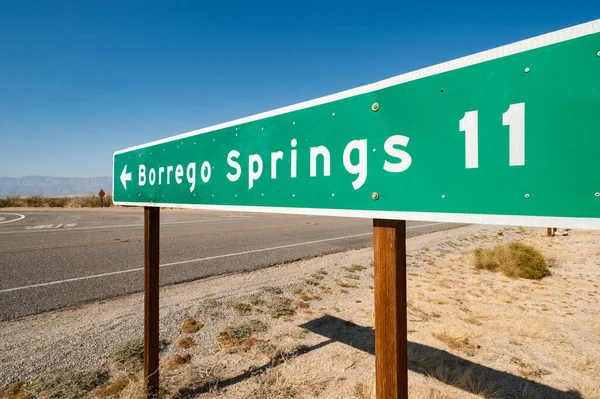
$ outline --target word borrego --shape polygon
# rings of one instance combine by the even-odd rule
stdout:
[[[271,152],[266,159],[270,161],[270,177],[263,177],[266,160],[259,154],[249,154],[247,161],[248,190],[252,189],[256,181],[262,178],[276,179],[284,174],[289,174],[289,178],[296,178],[298,174],[297,166],[298,152],[296,148],[298,143],[296,139],[291,139],[289,155],[289,169],[282,164],[286,154],[282,151]],[[196,162],[191,162],[185,167],[181,165],[162,166],[157,168],[148,168],[144,165],[139,165],[138,176],[138,185],[167,185],[188,183],[190,192],[195,190],[197,181]],[[355,190],[359,189],[367,179],[368,146],[367,139],[351,140],[344,148],[342,159],[342,163],[346,171],[356,177],[351,184]],[[385,171],[392,173],[400,173],[405,171],[410,167],[412,160],[410,154],[403,149],[407,147],[409,142],[409,137],[402,135],[392,135],[384,142],[384,150],[389,157],[384,162],[382,166]],[[324,146],[309,147],[309,177],[315,177],[319,176],[318,165],[322,164],[321,176],[331,176],[331,158],[329,149]],[[234,149],[228,152],[226,160],[229,170],[226,175],[227,179],[232,182],[238,181],[242,175],[241,153]],[[212,167],[209,161],[203,161],[200,170],[200,177],[203,183],[208,183],[211,178]]]

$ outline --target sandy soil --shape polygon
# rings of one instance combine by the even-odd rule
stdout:
[[[414,398],[466,398],[482,396],[504,398],[600,398],[600,232],[570,231],[567,237],[545,237],[545,229],[526,229],[489,226],[470,226],[408,239],[409,379],[410,395]],[[372,248],[330,255],[238,275],[223,276],[161,289],[161,334],[170,344],[162,355],[161,381],[167,397],[234,398],[370,398],[373,392],[374,370]],[[120,298],[0,324],[0,386],[20,380],[32,381],[59,366],[83,369],[106,364],[106,350],[113,344],[141,335],[143,310],[141,294]],[[501,275],[473,268],[470,250],[516,240],[536,246],[552,263],[552,275],[540,281],[507,278]],[[221,332],[249,319],[265,322],[266,331],[258,331],[238,346],[228,344]],[[269,301],[283,296],[290,299],[296,314],[274,318],[269,313]],[[131,376],[112,397],[137,397],[140,384]],[[197,333],[183,334],[182,323],[189,316],[205,325]],[[191,361],[180,366],[173,364],[173,354],[191,354]],[[197,345],[183,350],[175,343],[184,337],[192,337]],[[96,390],[89,397],[102,396]]]

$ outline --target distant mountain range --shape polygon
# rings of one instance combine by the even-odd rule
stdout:
[[[37,176],[28,176],[19,178],[0,177],[0,197],[13,196],[29,196],[34,195],[53,196],[97,194],[102,189],[107,193],[112,193],[112,177],[72,178]]]

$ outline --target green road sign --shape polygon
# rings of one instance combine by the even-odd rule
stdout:
[[[566,29],[333,95],[116,152],[114,158],[113,192],[115,204],[346,216],[376,218],[588,228],[600,228],[600,20]]]

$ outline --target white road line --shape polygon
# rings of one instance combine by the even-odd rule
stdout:
[[[331,238],[272,247],[246,251],[232,253],[183,261],[168,263],[160,265],[160,267],[166,267],[178,265],[225,258],[256,253],[276,250],[320,243],[372,235],[372,232],[365,233]],[[125,270],[86,276],[55,281],[12,288],[0,290],[0,294],[34,288],[50,286],[65,283],[116,275],[140,271],[143,271],[143,267]],[[422,227],[447,224],[449,223],[431,223],[407,227],[407,230]]]
[[[208,260],[223,258],[233,256],[242,255],[265,251],[281,249],[304,245],[326,242],[336,240],[366,236],[372,234],[372,232],[366,233],[346,236],[327,239],[320,240],[301,243],[291,244],[280,246],[264,249],[253,250],[229,254],[215,256],[190,260],[168,263],[159,266],[163,267],[184,264]],[[419,227],[425,227],[433,225],[440,225],[440,223],[431,223],[433,224],[428,224],[406,227],[409,229]],[[138,270],[142,270],[141,268]]]
[[[113,229],[137,227],[144,227],[143,223],[138,223],[136,224],[114,225],[98,226],[76,227],[66,229],[52,230],[42,229],[38,230],[30,229],[18,230],[4,231],[0,232],[0,235],[13,234],[19,234],[40,233],[52,231],[53,233],[64,231],[62,232],[67,232],[84,230],[107,229]],[[217,222],[229,222],[238,221],[238,219],[230,218],[226,219],[222,218],[223,219],[214,219],[194,220],[184,221],[166,222],[162,222],[161,226],[198,223]],[[272,219],[275,217],[268,217],[259,219],[262,220]],[[252,218],[252,216],[246,216],[243,218]]]
[[[5,215],[14,215],[19,216],[19,218],[6,221],[1,221],[0,224],[2,224],[14,222],[21,220],[25,218],[25,215],[14,213],[10,213],[0,212],[0,214]]]
[[[370,232],[368,233],[345,236],[326,239],[299,243],[291,244],[280,246],[246,251],[226,254],[202,258],[164,264],[160,265],[160,267],[166,267],[170,266],[204,261],[230,257],[268,251],[294,247],[344,239],[364,236],[373,234]],[[55,281],[1,290],[0,293],[12,292],[26,289],[42,287],[64,283],[115,275],[139,271],[143,271],[143,268],[134,268],[136,269],[131,269],[100,274],[74,278]]]

